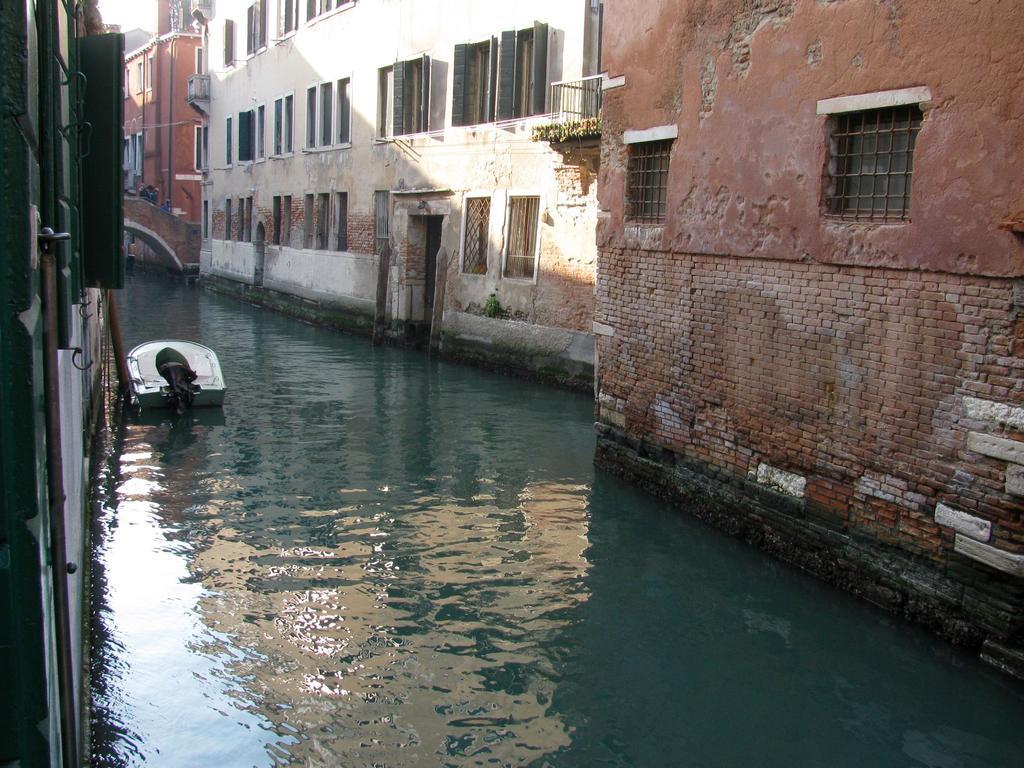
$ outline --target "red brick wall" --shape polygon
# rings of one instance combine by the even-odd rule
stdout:
[[[1024,552],[1021,500],[1004,492],[1005,463],[970,453],[965,446],[968,429],[979,429],[962,414],[965,394],[1006,403],[1024,403],[1024,340],[1018,341],[1012,282],[1003,279],[608,248],[603,253],[598,282],[599,321],[612,326],[615,335],[599,337],[601,402],[615,410],[615,399],[622,399],[626,433],[650,440],[685,456],[744,477],[762,462],[808,477],[806,497],[819,511],[851,527],[918,554],[942,560],[952,546],[954,533],[933,523],[935,505],[940,501],[992,521],[992,544],[1009,551]]]

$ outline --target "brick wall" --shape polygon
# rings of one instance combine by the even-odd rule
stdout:
[[[1021,500],[1005,491],[1006,464],[966,450],[967,432],[980,426],[963,415],[965,395],[1002,403],[1024,403],[1019,376],[1024,367],[1024,341],[1020,341],[1011,281],[913,272],[611,249],[604,253],[598,284],[599,320],[615,330],[599,339],[601,393],[607,398],[618,398],[627,433],[646,437],[693,459],[746,476],[763,462],[807,478],[806,498],[826,514],[857,530],[942,562],[953,545],[954,530],[934,523],[935,506],[942,501],[992,522],[992,543],[1011,552],[1024,552]]]
[[[375,218],[373,213],[363,213],[350,211],[348,218],[348,246],[350,251],[358,253],[370,254],[374,253],[374,238]]]

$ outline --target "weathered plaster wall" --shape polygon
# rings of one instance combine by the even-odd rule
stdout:
[[[266,227],[268,264],[277,247],[273,245],[272,198],[278,195],[292,195],[292,247],[301,247],[304,195],[340,191],[348,193],[348,248],[363,255],[373,252],[374,192],[393,191],[391,207],[392,259],[389,314],[391,321],[427,322],[425,260],[417,248],[419,215],[443,215],[442,244],[453,261],[447,277],[446,309],[479,314],[490,293],[495,293],[510,318],[589,334],[593,308],[597,199],[594,172],[574,166],[546,144],[530,141],[530,127],[549,116],[462,128],[451,126],[454,45],[482,41],[505,30],[531,28],[535,19],[550,24],[549,73],[551,80],[579,78],[594,73],[594,15],[587,0],[553,4],[539,0],[503,5],[454,0],[435,5],[409,1],[363,2],[307,24],[303,18],[296,33],[274,38],[266,49],[246,59],[244,35],[236,38],[237,64],[225,68],[222,60],[224,19],[232,17],[243,32],[246,2],[218,2],[209,37],[212,84],[210,147],[212,185],[204,190],[210,203],[213,241],[205,246],[223,273],[242,274],[244,267],[227,267],[220,254],[239,253],[252,246],[217,243],[224,235],[224,200],[231,197],[235,232],[239,198],[253,197],[254,219]],[[430,132],[391,139],[378,135],[378,69],[425,53],[431,56]],[[306,149],[306,87],[351,77],[352,143]],[[294,152],[252,163],[237,162],[237,112],[267,105],[267,154],[272,153],[274,99],[294,93]],[[540,254],[534,281],[502,277],[510,195],[540,196]],[[491,197],[486,276],[462,272],[463,211],[468,194]],[[359,295],[361,288],[326,277],[322,289],[343,296]],[[234,123],[233,164],[226,166],[225,121],[231,115]],[[305,279],[295,275],[287,284],[298,285]],[[312,265],[327,252],[309,256]]]
[[[1007,215],[1024,207],[1020,181],[1024,172],[1024,70],[1020,64],[1024,19],[1019,3],[994,0],[967,2],[909,2],[898,0],[721,0],[679,3],[674,0],[622,0],[607,7],[604,60],[609,76],[626,75],[626,86],[606,92],[600,200],[610,214],[599,234],[602,245],[638,245],[622,229],[626,150],[618,140],[624,130],[671,124],[678,126],[668,192],[668,221],[649,243],[669,250],[1004,276],[1024,275],[1024,240],[997,227]],[[824,98],[924,85],[932,91],[915,149],[911,223],[869,227],[831,221],[822,216],[823,172],[827,158],[826,117],[815,113],[816,102]]]
[[[1024,22],[1018,4],[991,0],[957,3],[898,2],[894,0],[721,0],[683,3],[625,1],[608,5],[604,58],[611,77],[623,76],[625,84],[605,92],[597,293],[599,461],[790,561],[967,644],[1019,643],[1024,626],[1024,423],[1024,299],[1017,279],[1024,274],[1024,240],[997,225],[1024,205],[1024,72],[1020,50]],[[826,218],[822,204],[828,144],[826,116],[815,114],[820,99],[909,87],[930,89],[915,152],[909,223],[846,223]],[[622,132],[660,126],[677,129],[668,173],[667,216],[663,226],[633,226],[624,221],[626,150]]]

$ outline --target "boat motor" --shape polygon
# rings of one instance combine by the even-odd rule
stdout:
[[[192,382],[197,378],[197,374],[193,371],[184,355],[172,348],[166,347],[156,354],[155,362],[158,372],[168,383],[169,391],[166,395],[169,405],[176,408],[177,412],[181,413],[192,405],[194,390]]]

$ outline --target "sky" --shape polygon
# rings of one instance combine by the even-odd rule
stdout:
[[[123,32],[139,27],[155,33],[156,22],[155,14],[158,0],[99,0],[98,7],[106,24],[120,24]]]

